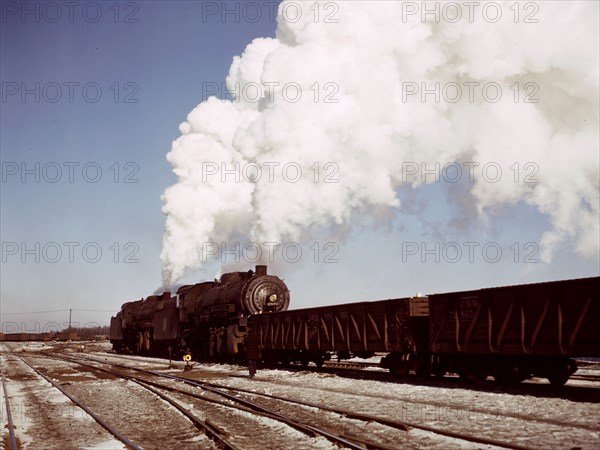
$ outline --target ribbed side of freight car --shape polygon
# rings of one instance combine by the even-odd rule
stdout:
[[[396,352],[400,354],[408,354],[426,350],[427,342],[427,298],[423,297],[408,298],[327,306],[251,316],[249,322],[252,332],[258,334],[263,352],[263,359],[280,362],[301,362],[306,364],[311,361],[320,366],[331,351],[344,355],[353,354],[365,357],[371,356],[375,352]]]
[[[449,370],[482,378],[488,374],[494,374],[500,380],[525,379],[533,374],[550,378],[557,384],[575,369],[574,362],[568,357],[585,356],[600,357],[600,277],[501,287],[436,295],[429,295],[430,317],[430,351],[441,356],[440,371]]]

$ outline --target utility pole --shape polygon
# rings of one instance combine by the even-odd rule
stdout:
[[[69,318],[68,335],[67,340],[70,340],[71,338],[71,321],[72,309],[69,309]]]

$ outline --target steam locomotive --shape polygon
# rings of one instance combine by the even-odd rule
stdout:
[[[238,345],[244,341],[248,317],[258,314],[286,310],[289,305],[290,297],[288,288],[279,277],[268,275],[266,266],[258,265],[254,271],[225,273],[219,280],[180,287],[173,297],[169,291],[136,301],[125,303],[115,317],[111,318],[110,339],[116,352],[155,355],[166,355],[169,351],[174,353],[189,352],[199,358],[213,357],[217,355],[235,355],[239,353]]]
[[[563,385],[578,368],[573,356],[600,357],[600,277],[520,285],[301,309],[289,311],[289,290],[280,278],[267,275],[266,266],[257,266],[255,271],[227,273],[219,281],[183,286],[173,298],[169,293],[126,304],[111,322],[110,338],[116,351],[140,354],[166,354],[168,348],[191,353],[195,359],[243,360],[243,342],[248,333],[256,334],[262,350],[262,360],[268,364],[314,363],[319,367],[334,354],[340,359],[356,356],[369,357],[376,353],[385,353],[380,365],[400,376],[413,372],[423,376],[441,376],[450,371],[468,380],[484,379],[491,375],[500,383],[513,384],[535,376],[547,378],[554,385]]]

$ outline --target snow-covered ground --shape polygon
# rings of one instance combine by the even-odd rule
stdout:
[[[5,380],[16,437],[22,449],[61,449],[70,448],[93,449],[121,449],[126,448],[116,440],[90,417],[85,411],[75,405],[65,396],[38,375],[14,355],[7,355],[1,347],[0,362]],[[4,436],[8,434],[6,407],[4,394],[1,390],[1,409],[0,420]],[[3,439],[3,446],[8,443],[8,439]]]
[[[583,380],[569,380],[564,394],[545,396],[534,389],[515,390],[504,392],[491,383],[473,388],[455,383],[398,383],[370,380],[359,380],[327,373],[262,369],[254,379],[248,378],[245,367],[225,364],[198,364],[187,375],[198,380],[326,405],[341,409],[469,434],[531,447],[562,448],[578,447],[595,449],[600,447],[600,388],[597,383]],[[22,364],[15,355],[23,356],[42,348],[41,344],[5,344],[1,358],[18,435],[25,448],[124,448],[120,444],[55,389]],[[29,361],[51,372],[60,373],[59,380],[79,398],[92,403],[111,420],[122,424],[139,423],[139,429],[157,445],[145,448],[167,448],[172,437],[180,438],[179,448],[205,448],[213,445],[195,431],[183,418],[179,417],[157,399],[151,399],[141,391],[140,387],[128,381],[100,377],[78,366],[30,357]],[[88,343],[82,354],[100,361],[131,365],[164,372],[182,374],[183,362],[173,360],[173,367],[168,369],[169,361],[162,359],[124,356],[107,353],[110,347],[108,343]],[[482,445],[439,436],[412,427],[408,432],[388,436],[400,448],[489,448]],[[286,448],[275,441],[261,442],[258,436],[244,442],[245,448]],[[365,436],[385,433],[378,424],[363,424]],[[333,448],[328,441],[307,439],[306,448]],[[207,419],[212,414],[221,416],[231,414],[202,406],[202,413]],[[600,369],[593,366],[580,370],[591,375],[600,375]],[[280,434],[287,439],[295,437],[289,429],[282,428]],[[254,419],[257,433],[268,419]],[[226,421],[233,425],[240,417],[232,413]],[[52,414],[31,414],[32,409],[50,411]],[[323,420],[334,420],[334,415],[322,413]],[[589,394],[588,398],[572,394],[578,390]],[[74,357],[79,354],[74,343],[71,347]],[[1,418],[4,431],[6,418],[4,411]],[[146,415],[148,420],[141,420],[140,415]],[[188,402],[197,409],[201,406]],[[149,430],[148,423],[155,423]]]

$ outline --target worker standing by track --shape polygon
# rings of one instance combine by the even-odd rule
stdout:
[[[255,376],[257,369],[257,362],[261,357],[261,353],[260,342],[258,337],[256,333],[252,330],[250,330],[244,341],[246,354],[246,358],[248,362],[249,374],[250,378],[253,378]]]

